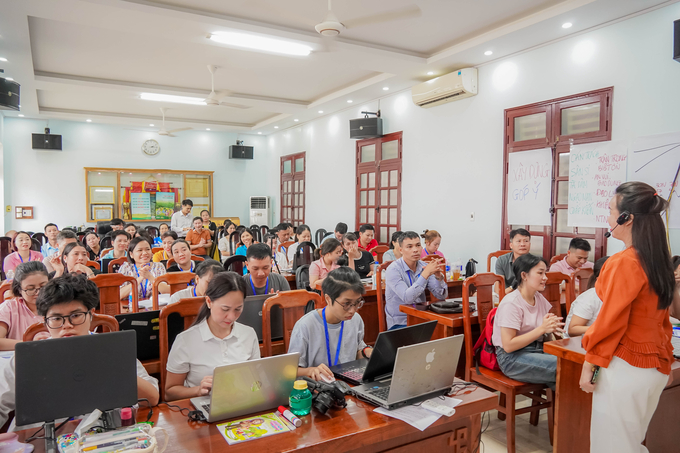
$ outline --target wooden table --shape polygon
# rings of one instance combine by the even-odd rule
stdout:
[[[267,453],[296,451],[311,452],[375,452],[386,451],[402,453],[424,451],[472,452],[478,447],[481,428],[481,414],[496,407],[498,396],[480,388],[469,394],[456,396],[464,402],[455,408],[455,414],[450,417],[442,417],[423,432],[403,422],[374,412],[375,407],[351,397],[347,398],[347,408],[342,410],[332,410],[325,416],[313,410],[311,414],[302,418],[303,426],[291,432],[229,446],[214,424],[189,422],[186,416],[165,406],[154,407],[151,419],[157,427],[164,428],[170,436],[167,453],[183,452],[226,452],[230,453],[249,452]],[[44,441],[39,439],[32,442],[36,453],[44,453]],[[57,434],[72,432],[78,424],[70,421]],[[23,441],[36,430],[19,431],[19,440]],[[145,421],[149,409],[140,409],[137,420]],[[173,403],[193,410],[189,400],[181,400]]]
[[[296,280],[296,275],[295,273],[287,272],[281,272],[281,275],[285,277],[289,284],[291,290],[293,290],[297,289]]]
[[[578,385],[585,356],[585,351],[581,346],[581,337],[576,337],[544,343],[544,352],[558,357],[557,373],[553,452],[558,453],[572,452],[577,453],[590,451],[590,427],[592,403],[592,394],[583,392]],[[676,361],[672,365],[669,381],[661,396],[659,404],[648,428],[646,445],[650,453],[665,453],[678,450],[680,443],[680,431],[677,426],[680,415],[680,362]]]

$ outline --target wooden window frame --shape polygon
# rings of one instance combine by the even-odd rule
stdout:
[[[305,223],[306,205],[306,152],[301,152],[280,157],[280,223],[289,222],[295,227]],[[286,202],[285,197],[288,193],[284,188],[284,184],[291,180],[291,203]],[[303,171],[296,171],[295,166],[296,160],[302,158],[303,160]],[[291,174],[284,173],[284,162],[291,161]],[[295,181],[302,181],[302,189],[295,191]],[[299,202],[295,204],[295,195],[301,196],[303,201],[301,207]],[[294,214],[296,208],[302,210],[302,215],[296,218]],[[291,209],[291,217],[285,215],[287,207]]]

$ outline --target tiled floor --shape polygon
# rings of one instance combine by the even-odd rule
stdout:
[[[550,444],[547,417],[547,412],[543,410],[539,418],[538,426],[532,426],[529,422],[530,414],[524,414],[516,417],[516,428],[515,432],[517,453],[543,453],[552,452],[552,447]],[[506,432],[506,422],[498,419],[497,415],[497,411],[493,410],[484,415],[483,420],[483,427],[489,425],[482,437],[483,446],[480,446],[480,453],[507,453]],[[518,406],[529,405],[529,399],[518,404]]]

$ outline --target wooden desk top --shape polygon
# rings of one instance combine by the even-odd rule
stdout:
[[[390,448],[447,431],[447,425],[463,418],[469,417],[495,408],[497,404],[497,395],[480,388],[469,394],[455,396],[464,402],[455,408],[456,412],[452,417],[442,417],[423,432],[399,420],[373,412],[376,407],[351,397],[347,397],[347,408],[342,410],[332,410],[324,416],[313,410],[311,414],[301,418],[304,425],[291,432],[229,446],[214,424],[191,422],[176,409],[171,409],[165,405],[154,407],[151,419],[157,427],[164,428],[170,437],[167,452],[250,452],[255,451],[263,453],[286,452],[295,450],[308,451],[347,451],[351,450],[374,451],[370,445],[388,441],[384,445]],[[72,432],[78,424],[74,421],[67,424],[57,434]],[[33,441],[36,453],[44,453],[44,441],[40,439]],[[188,399],[171,403],[184,408],[194,409]],[[137,421],[146,421],[148,409],[139,409]],[[31,435],[35,429],[18,432],[20,441]]]
[[[415,304],[411,305],[401,305],[399,310],[408,316],[412,316],[430,321],[434,320],[443,325],[454,328],[462,327],[463,323],[463,313],[455,314],[439,314],[427,309],[429,304]],[[471,324],[479,324],[476,310],[471,317]]]

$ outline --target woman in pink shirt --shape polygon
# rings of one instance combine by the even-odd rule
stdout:
[[[426,246],[422,249],[421,258],[423,258],[429,255],[437,255],[445,259],[445,258],[442,252],[438,250],[440,246],[441,242],[441,235],[435,230],[424,230],[424,232],[421,236],[424,240]]]
[[[7,256],[4,260],[3,269],[8,279],[11,279],[14,274],[14,270],[19,264],[31,261],[43,261],[43,255],[39,252],[31,250],[32,242],[31,238],[28,233],[22,231],[17,233],[14,239],[14,246],[16,251]]]
[[[13,350],[16,343],[21,342],[26,329],[37,322],[42,322],[43,318],[37,314],[36,302],[41,288],[47,284],[48,280],[47,270],[40,260],[19,264],[15,271],[15,277],[12,283],[12,291],[15,297],[0,304],[0,350]]]
[[[324,241],[319,248],[315,249],[314,256],[319,259],[310,265],[309,271],[310,287],[314,289],[314,284],[318,281],[322,281],[328,274],[331,271],[340,267],[337,263],[338,259],[342,256],[343,252],[342,246],[338,240],[334,238],[331,238]]]

